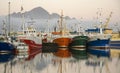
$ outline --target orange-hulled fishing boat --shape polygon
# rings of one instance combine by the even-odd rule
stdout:
[[[59,48],[58,51],[53,55],[55,55],[62,58],[66,58],[71,56],[71,53],[70,53],[68,48]]]
[[[57,52],[55,54],[56,56],[61,57],[70,57],[71,55],[69,51],[68,46],[71,42],[71,38],[67,35],[67,33],[65,29],[65,26],[63,26],[63,13],[61,11],[60,24],[60,29],[61,35],[60,33],[59,37],[55,38],[53,41],[53,42],[58,44],[59,48]]]
[[[68,48],[68,46],[70,42],[71,39],[67,38],[60,38],[56,39],[53,41],[57,43],[59,47],[58,50],[55,54],[55,55],[59,57],[66,58],[71,56],[71,54]]]
[[[71,39],[66,37],[60,37],[62,38],[57,38],[52,41],[56,43],[57,43],[59,47],[68,47],[68,46],[71,41]]]

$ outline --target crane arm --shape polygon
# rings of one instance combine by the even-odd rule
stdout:
[[[105,29],[106,28],[108,27],[108,22],[109,24],[110,19],[112,16],[112,11],[109,16],[106,20],[105,24],[103,25]]]

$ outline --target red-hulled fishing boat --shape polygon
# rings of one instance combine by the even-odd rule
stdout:
[[[30,50],[29,47],[30,46],[22,42],[19,42],[19,45],[17,47],[18,53],[16,54],[18,59],[22,59],[28,61],[32,59],[38,54],[41,52],[41,49],[34,49]]]
[[[29,49],[29,51],[33,51],[37,49],[38,49],[38,50],[42,48],[42,42],[41,37],[36,31],[33,27],[33,22],[29,22],[30,24],[26,25],[30,27],[26,27],[26,30],[23,26],[23,31],[21,35],[18,35],[18,40],[19,40],[24,43],[28,45]]]

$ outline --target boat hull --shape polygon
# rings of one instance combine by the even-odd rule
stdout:
[[[24,60],[28,61],[32,59],[38,54],[41,52],[41,49],[36,49],[34,50],[30,50],[28,54],[28,57]]]
[[[0,63],[2,63],[10,61],[14,59],[15,58],[15,54],[13,53],[8,53],[6,54],[0,54]]]
[[[86,46],[88,38],[87,36],[77,36],[73,38],[71,43],[70,46],[72,47],[85,48],[86,48]]]
[[[24,49],[21,50],[21,52],[19,48],[19,52],[17,54],[17,58],[21,59],[25,59],[23,60],[28,61],[32,59],[38,54],[41,52],[41,49],[37,49],[35,48],[34,50]]]
[[[94,55],[98,57],[104,56],[105,57],[109,57],[110,55],[110,49],[97,49],[91,48],[93,49],[89,49],[87,50],[88,54],[90,54]]]
[[[77,36],[73,38],[71,43],[70,46],[70,50],[72,54],[73,57],[77,59],[83,59],[87,58],[86,46],[87,44],[88,37],[86,36]]]
[[[87,53],[85,48],[81,49],[71,48],[71,50],[70,50],[72,54],[72,56],[76,59],[87,59]]]
[[[113,38],[115,39],[111,39],[110,44],[110,49],[111,47],[110,51],[111,57],[119,57],[120,55],[120,38]]]
[[[86,47],[87,42],[84,40],[79,40],[75,41],[72,41],[71,45],[69,46],[74,47],[79,47],[83,48]]]
[[[116,48],[120,49],[120,40],[112,41],[111,39],[110,44],[111,49],[112,48]]]
[[[13,44],[6,42],[0,42],[0,53],[15,53],[15,46]]]
[[[109,45],[110,40],[108,39],[96,39],[98,40],[89,41],[87,45],[89,46],[87,47],[108,47]]]
[[[111,48],[110,51],[111,57],[119,57],[120,55],[120,49],[117,49],[113,48],[115,49]]]
[[[57,52],[56,51],[55,56],[63,58],[67,58],[71,56],[71,54],[68,48],[59,48]]]
[[[58,48],[58,47],[57,43],[42,43],[42,53],[53,53],[57,52]]]
[[[29,47],[29,51],[32,51],[37,50],[37,49],[42,51],[41,48],[42,48],[42,44],[37,44],[33,41],[28,39],[22,39],[21,41],[28,45]]]
[[[68,46],[71,41],[71,40],[72,39],[63,37],[61,38],[57,38],[53,40],[53,42],[58,44],[59,47],[68,47]]]

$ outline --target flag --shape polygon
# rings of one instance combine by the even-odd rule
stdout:
[[[23,7],[21,5],[21,11],[23,11]]]

